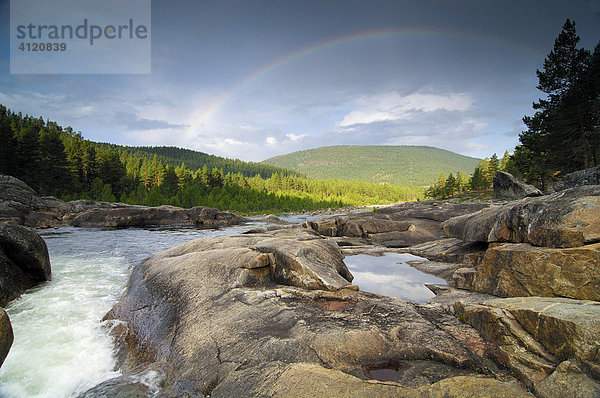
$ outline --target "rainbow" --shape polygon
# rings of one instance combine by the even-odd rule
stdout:
[[[232,97],[243,88],[273,70],[293,61],[319,51],[351,42],[390,37],[443,37],[482,43],[514,51],[542,59],[544,55],[533,49],[503,40],[483,35],[430,28],[404,28],[402,29],[384,29],[364,31],[334,38],[305,47],[285,55],[267,64],[251,73],[213,101],[194,118],[186,130],[185,134],[188,138],[195,130],[228,101]]]

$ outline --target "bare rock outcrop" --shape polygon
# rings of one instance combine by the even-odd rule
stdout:
[[[569,189],[542,197],[529,198],[487,208],[471,214],[467,214],[450,219],[443,224],[443,228],[447,235],[471,242],[498,242],[529,243],[536,246],[553,247],[576,247],[595,242],[600,241],[600,186],[586,186]]]
[[[586,300],[600,301],[600,244],[594,244],[571,248],[548,248],[538,247],[527,244],[505,244],[489,248],[482,260],[478,265],[473,281],[469,288],[475,291],[489,293],[502,297],[538,296],[553,297],[565,297]]]
[[[492,397],[501,393],[507,396],[532,396],[507,374],[494,367],[486,352],[485,343],[471,326],[462,323],[438,305],[418,305],[387,297],[358,291],[336,245],[312,230],[297,227],[237,236],[196,240],[155,255],[134,268],[126,294],[106,317],[122,345],[121,364],[125,370],[133,370],[152,363],[164,371],[163,394],[218,397],[273,396],[356,396],[459,397],[463,396]],[[403,368],[408,376],[395,382],[382,382],[371,376],[379,368]]]

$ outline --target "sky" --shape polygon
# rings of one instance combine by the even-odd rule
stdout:
[[[183,147],[221,156],[255,162],[294,151],[330,145],[429,145],[480,158],[513,150],[524,127],[522,117],[533,113],[532,102],[544,95],[536,89],[536,69],[540,69],[567,17],[575,21],[582,47],[592,50],[600,38],[600,0],[505,0],[501,1],[463,0],[323,0],[151,1],[151,74],[10,74],[10,1],[0,0],[0,103],[15,111],[51,120],[80,132],[90,140],[128,145],[163,145]]]

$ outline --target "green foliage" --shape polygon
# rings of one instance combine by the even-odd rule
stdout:
[[[418,186],[427,186],[442,172],[447,173],[455,171],[471,172],[479,160],[436,148],[419,146],[330,146],[300,151],[267,159],[263,163],[294,170],[305,174],[313,178],[324,179],[339,179],[348,180],[355,179],[368,182]]]
[[[539,185],[543,189],[554,179],[559,178],[566,173],[598,165],[598,150],[600,143],[600,41],[596,46],[593,53],[578,46],[580,39],[576,33],[575,23],[567,19],[549,54],[544,61],[543,70],[537,70],[538,89],[547,95],[532,105],[536,114],[522,118],[528,129],[520,134],[520,143],[511,159],[513,167],[529,182]]]
[[[230,159],[182,148],[161,146],[155,147],[124,147],[125,149],[134,153],[144,152],[153,155],[157,155],[162,162],[177,167],[183,163],[189,168],[194,170],[199,169],[205,166],[210,170],[214,168],[220,169],[224,174],[231,173],[233,174],[240,173],[246,177],[252,177],[258,175],[265,177],[270,177],[273,173],[277,173],[287,175],[299,175],[299,173],[290,170],[272,166],[263,163],[249,162],[245,162],[238,159]],[[108,145],[116,149],[117,145]]]
[[[0,104],[0,140],[11,150],[2,152],[7,156],[0,163],[0,173],[10,174],[23,180],[39,192],[58,196],[68,200],[80,198],[113,202],[118,198],[121,202],[154,206],[165,204],[186,207],[201,205],[248,213],[306,211],[347,206],[385,204],[420,199],[423,194],[422,188],[352,181],[311,179],[297,173],[266,165],[219,158],[197,152],[164,147],[138,149],[108,144],[100,144],[84,139],[80,133],[43,120],[12,113]],[[191,155],[192,164],[197,164],[206,155],[211,161],[193,170],[181,159]],[[238,171],[225,171],[217,164],[223,164]],[[184,154],[179,159],[176,154]]]
[[[424,191],[426,197],[443,199],[450,198],[456,195],[461,195],[466,193],[483,192],[491,190],[493,183],[493,178],[498,170],[506,170],[506,166],[510,166],[509,160],[510,156],[507,152],[502,159],[508,159],[501,164],[496,154],[493,154],[491,158],[487,158],[480,160],[470,178],[464,172],[457,172],[456,178],[452,173],[446,178],[442,172],[436,182]]]

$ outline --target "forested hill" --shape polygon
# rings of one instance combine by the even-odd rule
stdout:
[[[82,134],[69,127],[63,128],[55,122],[15,113],[0,104],[0,174],[12,175],[22,180],[42,195],[53,195],[66,200],[87,199],[153,206],[165,204],[185,207],[206,206],[249,213],[301,212],[325,208],[391,203],[416,200],[422,197],[424,189],[353,181],[315,180],[267,165],[237,161],[174,148],[136,148],[94,142],[83,138]]]
[[[437,179],[441,173],[447,174],[461,172],[470,174],[480,160],[437,148],[422,146],[330,146],[296,152],[267,159],[263,163],[279,167],[295,170],[314,178],[329,179],[358,180],[377,183],[385,182],[398,185],[427,186]]]
[[[258,175],[268,178],[277,173],[280,175],[300,175],[300,173],[263,163],[242,161],[238,159],[233,159],[225,158],[193,150],[169,146],[143,147],[132,147],[124,146],[123,149],[132,153],[141,152],[153,155],[157,155],[160,160],[167,164],[177,167],[183,163],[189,168],[193,170],[201,169],[206,166],[210,170],[217,168],[223,171],[224,174],[230,173],[235,174],[240,173],[246,177],[252,177]],[[102,144],[109,145],[112,149],[121,147],[113,144]]]

